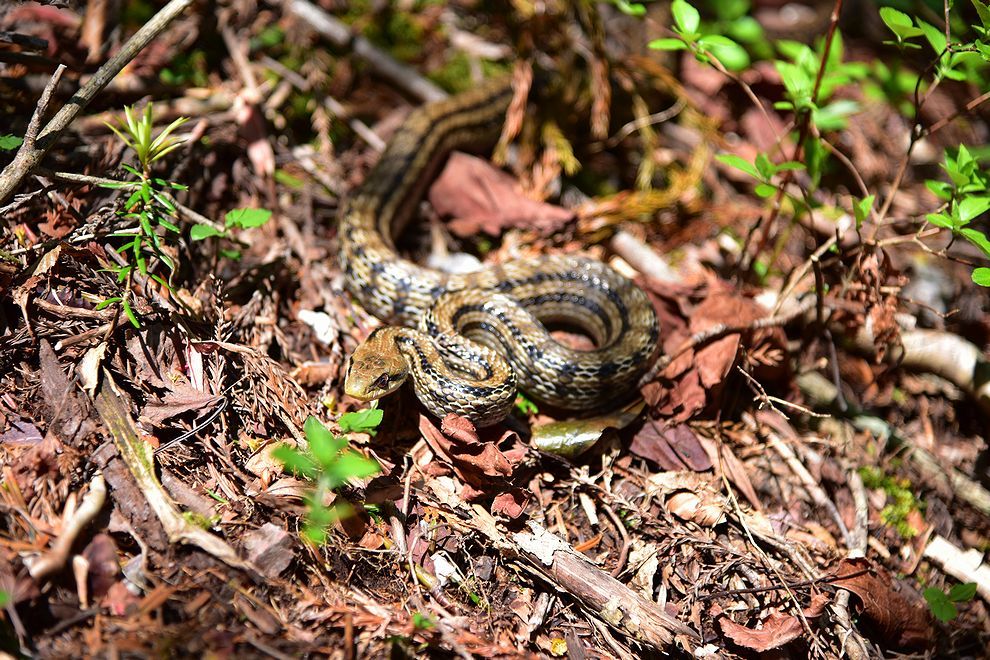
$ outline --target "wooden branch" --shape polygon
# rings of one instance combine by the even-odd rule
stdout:
[[[169,23],[190,5],[194,0],[172,0],[125,43],[121,50],[102,66],[83,87],[78,90],[43,129],[35,140],[25,139],[14,159],[0,174],[0,204],[6,201],[30,172],[37,167],[65,129],[101,90],[142,50],[167,27]],[[40,102],[36,113],[39,117],[45,111]],[[56,81],[64,67],[60,67],[52,78]]]
[[[349,48],[356,56],[365,61],[378,73],[409,94],[425,102],[440,100],[448,97],[445,92],[413,69],[397,61],[363,37],[352,33],[350,27],[306,0],[292,0],[287,5],[289,12],[307,24],[339,48]]]
[[[572,596],[600,619],[646,646],[659,650],[669,647],[674,641],[675,635],[681,635],[695,641],[700,638],[693,629],[666,613],[659,604],[645,598],[603,571],[561,539],[532,521],[530,531],[510,535],[518,548],[529,560],[540,564],[558,586]]]
[[[990,602],[990,567],[983,562],[983,553],[975,549],[962,550],[941,536],[935,536],[924,549],[924,556],[939,566],[943,571],[961,581],[977,583],[977,592],[985,601]]]
[[[154,463],[154,454],[150,445],[140,434],[111,373],[104,369],[102,376],[103,383],[93,400],[96,408],[117,449],[145,497],[150,508],[159,519],[170,542],[194,545],[231,567],[243,570],[254,579],[261,573],[251,562],[241,559],[233,548],[220,538],[188,522],[177,509],[156,475]]]
[[[33,579],[40,580],[62,569],[68,561],[72,546],[82,531],[96,516],[102,508],[105,501],[106,491],[106,485],[101,472],[97,472],[90,483],[89,490],[82,500],[80,505],[64,524],[61,532],[48,551],[29,564],[29,573]]]

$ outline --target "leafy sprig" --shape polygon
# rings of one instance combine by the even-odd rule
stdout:
[[[308,447],[302,450],[286,445],[279,446],[273,452],[273,456],[283,464],[287,470],[314,482],[314,487],[306,496],[307,512],[303,534],[308,540],[321,545],[326,542],[332,524],[353,514],[350,505],[340,499],[331,506],[324,505],[324,498],[329,492],[336,491],[352,480],[373,476],[381,471],[380,465],[374,460],[349,447],[349,438],[336,436],[314,417],[310,416],[303,425]],[[379,408],[343,414],[338,422],[343,432],[359,432],[374,433],[382,419],[382,412]]]
[[[977,592],[977,583],[960,583],[952,586],[948,592],[936,587],[926,588],[922,594],[928,603],[933,615],[942,622],[947,622],[956,618],[959,614],[955,603],[968,602],[974,598]]]

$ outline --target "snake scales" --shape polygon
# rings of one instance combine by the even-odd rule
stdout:
[[[417,396],[430,412],[441,417],[453,411],[483,427],[507,416],[519,387],[534,399],[561,408],[592,411],[628,397],[655,354],[659,329],[654,309],[644,292],[605,264],[588,258],[558,255],[513,261],[465,274],[451,274],[422,267],[398,255],[392,240],[407,222],[445,156],[454,148],[490,148],[496,141],[513,92],[509,79],[498,79],[453,97],[424,106],[410,114],[388,145],[382,156],[340,215],[340,256],[348,289],[367,311],[389,324],[373,331],[354,353],[345,379],[344,392],[361,400],[373,400],[395,391],[411,374]],[[586,352],[565,347],[552,338],[544,323],[578,327],[593,339],[597,348]]]

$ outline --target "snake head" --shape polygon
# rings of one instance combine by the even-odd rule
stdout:
[[[385,396],[397,390],[405,381],[409,373],[407,362],[397,347],[392,333],[389,328],[380,328],[373,332],[353,353],[344,384],[344,391],[348,395],[362,401],[372,401]]]

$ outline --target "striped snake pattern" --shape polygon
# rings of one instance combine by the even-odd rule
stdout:
[[[407,118],[361,186],[342,209],[339,226],[340,258],[349,292],[368,311],[388,324],[373,331],[353,354],[344,384],[345,393],[367,402],[394,392],[411,376],[418,399],[437,417],[456,412],[479,426],[494,424],[508,415],[519,387],[536,401],[567,409],[593,411],[629,398],[655,355],[659,331],[656,313],[644,291],[600,261],[568,254],[516,260],[469,273],[451,274],[419,266],[399,255],[392,240],[405,226],[446,155],[455,148],[489,148],[496,142],[513,92],[509,79],[498,79],[448,99],[423,106]],[[547,324],[579,329],[594,339],[596,349],[584,352],[563,346],[550,335]]]

